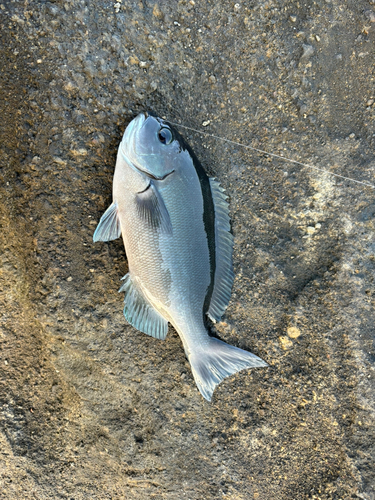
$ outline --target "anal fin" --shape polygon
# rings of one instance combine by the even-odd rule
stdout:
[[[134,284],[129,273],[123,277],[124,282],[118,292],[125,292],[124,304],[125,304],[123,313],[126,319],[133,327],[142,332],[155,338],[165,340],[168,330],[168,323],[153,307],[136,284]]]

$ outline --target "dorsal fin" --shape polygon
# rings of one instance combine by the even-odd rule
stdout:
[[[133,282],[129,273],[122,278],[124,282],[118,292],[125,292],[124,305],[124,316],[129,323],[138,330],[158,339],[165,340],[168,330],[168,323],[152,306],[137,285],[133,283]]]
[[[215,250],[216,262],[214,282],[214,286],[209,308],[208,315],[213,322],[220,321],[223,314],[229,302],[234,278],[232,258],[233,248],[233,237],[230,231],[230,227],[229,206],[227,201],[227,197],[224,190],[216,179],[211,178],[209,179],[215,210]]]

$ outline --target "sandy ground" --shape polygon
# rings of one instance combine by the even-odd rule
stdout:
[[[0,226],[0,385],[0,499],[169,499],[214,500],[375,499],[375,348],[374,343],[375,189],[250,151],[228,143],[181,129],[206,169],[219,179],[229,194],[234,241],[235,280],[231,302],[216,332],[230,343],[254,352],[269,363],[270,368],[242,372],[222,382],[209,405],[198,393],[177,334],[171,327],[165,343],[145,336],[127,325],[122,314],[122,295],[116,292],[127,267],[122,241],[93,244],[92,235],[100,216],[111,202],[111,188],[117,147],[127,123],[141,110],[151,109],[173,121],[375,185],[375,5],[373,1],[285,1],[217,2],[97,0],[6,1],[0,4],[1,39],[0,106]]]

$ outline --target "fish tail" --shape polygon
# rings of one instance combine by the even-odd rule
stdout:
[[[267,363],[257,356],[251,353],[230,345],[218,339],[211,337],[209,343],[204,350],[201,347],[199,350],[191,352],[189,356],[189,360],[194,378],[198,388],[202,395],[206,400],[210,401],[214,390],[219,383],[225,378],[241,370],[251,368],[268,366]]]

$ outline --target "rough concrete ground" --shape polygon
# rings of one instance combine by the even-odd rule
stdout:
[[[220,384],[210,405],[198,393],[177,334],[171,329],[165,342],[156,341],[128,327],[122,315],[122,296],[118,294],[119,280],[127,270],[122,241],[93,245],[92,235],[100,216],[111,202],[111,185],[117,147],[126,125],[140,110],[151,109],[173,121],[307,163],[375,185],[375,65],[375,6],[373,1],[273,1],[228,2],[68,0],[62,1],[7,1],[0,4],[1,30],[0,204],[1,208],[0,333],[1,350],[0,369],[0,498],[9,499],[278,499],[375,499],[375,348],[374,343],[375,189],[257,154],[211,138],[182,130],[208,172],[219,179],[229,194],[235,247],[234,260],[236,275],[231,303],[217,333],[226,341],[256,353],[271,365],[268,369],[241,372]]]

